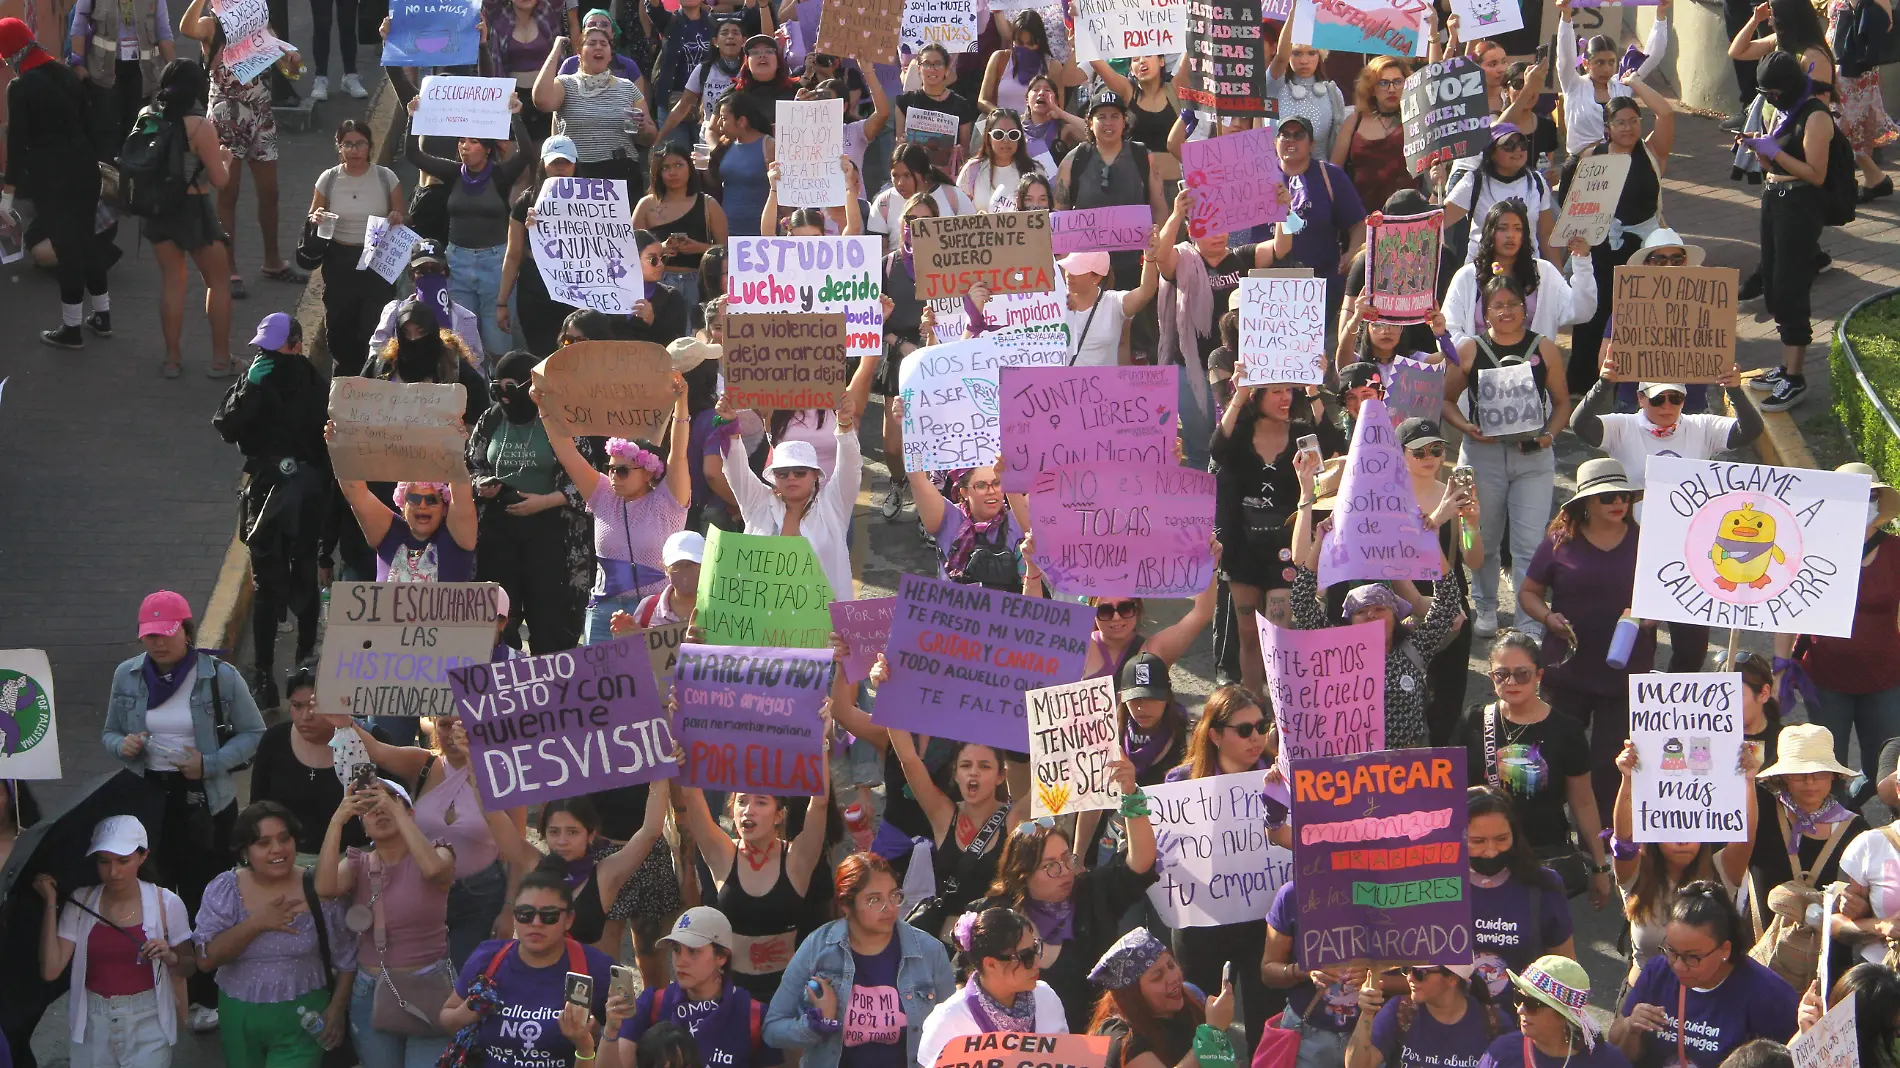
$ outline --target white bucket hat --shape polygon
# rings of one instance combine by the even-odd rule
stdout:
[[[773,447],[770,458],[765,468],[765,478],[769,481],[775,481],[775,472],[782,469],[809,468],[815,471],[822,471],[814,446],[810,442],[801,440],[788,440],[779,443]]]

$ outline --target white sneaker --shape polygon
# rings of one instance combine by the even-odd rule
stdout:
[[[1475,638],[1490,638],[1496,635],[1499,629],[1498,612],[1494,609],[1477,609],[1473,626],[1473,633]]]
[[[215,1008],[199,1005],[192,1005],[188,1015],[188,1025],[194,1033],[206,1033],[216,1030],[219,1025],[219,1012]]]
[[[362,84],[358,75],[354,73],[348,73],[343,76],[342,87],[349,96],[356,99],[364,99],[370,94]]]
[[[309,99],[316,101],[324,101],[329,99],[329,79],[325,76],[319,75],[314,77],[312,87],[308,95]]]

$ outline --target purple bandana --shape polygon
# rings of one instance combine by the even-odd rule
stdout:
[[[460,178],[464,191],[472,196],[489,183],[493,172],[492,162],[485,162],[480,171],[471,171],[467,165],[463,164],[460,169]]]
[[[1145,772],[1164,754],[1171,740],[1171,734],[1161,728],[1149,733],[1141,732],[1131,715],[1127,720],[1122,739],[1123,751],[1138,772]]]
[[[1034,991],[1016,994],[1012,1006],[1004,1007],[982,989],[976,975],[972,974],[965,985],[965,1000],[973,1019],[981,1033],[1013,1032],[1018,1033],[1034,1033],[1036,1023]]]
[[[1801,839],[1821,826],[1847,821],[1854,817],[1837,799],[1830,795],[1822,806],[1814,813],[1803,813],[1785,789],[1775,791],[1777,800],[1790,817],[1791,831],[1787,845],[1790,856],[1797,855]]]
[[[1021,911],[1032,920],[1043,943],[1050,945],[1060,945],[1073,939],[1074,903],[1072,899],[1059,902],[1046,902],[1026,897]]]
[[[171,698],[181,686],[194,676],[198,649],[190,646],[181,660],[177,662],[169,672],[163,673],[158,671],[149,654],[145,657],[141,667],[141,674],[148,692],[146,710],[150,710],[158,707]]]
[[[1012,49],[1012,71],[1015,81],[1020,85],[1025,87],[1044,71],[1046,63],[1042,52],[1038,49],[1016,45]]]

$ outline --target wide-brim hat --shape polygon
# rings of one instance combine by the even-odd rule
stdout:
[[[694,336],[688,336],[675,339],[667,345],[672,371],[683,374],[696,368],[706,361],[723,359],[723,347],[700,339]]]
[[[1570,958],[1552,954],[1540,957],[1521,972],[1507,970],[1507,975],[1513,985],[1525,995],[1551,1008],[1584,1033],[1587,1045],[1594,1046],[1598,1024],[1586,1011],[1589,1002],[1590,984],[1588,973],[1580,963]]]
[[[1613,458],[1602,457],[1585,461],[1578,469],[1576,491],[1570,499],[1565,502],[1564,508],[1583,499],[1603,493],[1614,492],[1636,493],[1638,489],[1631,484],[1621,463]]]
[[[1329,512],[1334,510],[1337,495],[1343,482],[1346,462],[1346,456],[1338,456],[1323,460],[1314,482],[1315,510]]]
[[[1700,246],[1688,243],[1673,229],[1660,226],[1646,237],[1641,247],[1631,261],[1632,265],[1642,265],[1650,251],[1661,248],[1682,248],[1687,259],[1686,267],[1700,267],[1705,261],[1707,252]]]
[[[1782,775],[1805,774],[1824,771],[1850,778],[1856,773],[1836,760],[1834,740],[1827,726],[1811,723],[1784,726],[1779,734],[1776,762],[1758,773],[1757,779],[1767,779]]]
[[[1879,502],[1878,523],[1883,525],[1900,513],[1900,491],[1882,479],[1876,470],[1864,462],[1850,462],[1835,468],[1836,473],[1866,474],[1873,480],[1871,488],[1877,493]]]

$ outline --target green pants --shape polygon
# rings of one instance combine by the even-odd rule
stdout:
[[[315,1037],[304,1030],[297,1011],[300,1006],[321,1014],[329,1005],[330,993],[327,989],[317,989],[291,1001],[264,1003],[245,1002],[221,991],[219,1002],[219,1032],[227,1068],[320,1068],[325,1052]]]

